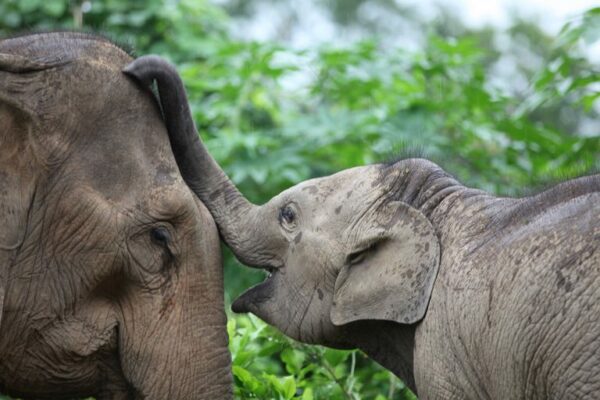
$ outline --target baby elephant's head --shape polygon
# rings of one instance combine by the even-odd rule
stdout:
[[[199,138],[193,122],[181,80],[173,67],[156,57],[141,57],[128,72],[147,84],[156,80],[173,150],[180,170],[186,182],[209,209],[216,221],[222,237],[240,260],[249,266],[267,269],[270,275],[264,282],[250,289],[234,302],[233,309],[238,312],[251,312],[279,328],[288,335],[301,341],[343,347],[353,345],[341,339],[339,327],[360,320],[384,320],[407,324],[413,323],[424,317],[438,268],[441,247],[434,228],[420,209],[427,208],[432,193],[422,193],[423,184],[444,175],[438,167],[425,160],[407,160],[388,165],[375,165],[350,169],[328,177],[307,181],[285,191],[262,206],[253,205],[243,197],[208,153]],[[444,189],[430,185],[432,192]]]
[[[237,215],[225,214],[219,225],[236,224],[243,240],[228,240],[238,257],[250,265],[267,269],[270,273],[264,282],[248,290],[233,303],[233,310],[237,312],[252,312],[288,335],[303,342],[325,344],[337,347],[352,346],[338,327],[358,320],[385,320],[408,324],[421,320],[426,310],[439,262],[439,245],[433,226],[420,211],[397,198],[395,188],[411,171],[398,165],[387,166],[376,165],[349,169],[328,177],[306,181],[285,191],[261,207],[251,206]],[[417,168],[419,162],[413,162],[411,166]]]

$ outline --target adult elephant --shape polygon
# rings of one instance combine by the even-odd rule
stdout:
[[[568,181],[538,195],[521,199],[499,198],[463,186],[436,165],[420,158],[350,169],[328,177],[310,180],[288,189],[262,206],[255,206],[244,199],[207,152],[198,137],[188,110],[183,86],[173,67],[153,56],[135,61],[127,70],[145,83],[157,79],[171,142],[184,179],[211,211],[225,241],[245,264],[270,270],[270,277],[235,300],[233,311],[252,312],[298,340],[341,348],[358,347],[407,382],[424,399],[598,399],[600,392],[600,174]]]
[[[169,144],[159,108],[150,93],[120,71],[133,59],[124,51],[104,38],[78,33],[47,33],[0,40],[0,305],[0,391],[24,398],[68,398],[94,396],[98,399],[224,399],[231,397],[230,357],[228,352],[223,301],[222,267],[217,229],[207,209],[190,191],[181,178]]]

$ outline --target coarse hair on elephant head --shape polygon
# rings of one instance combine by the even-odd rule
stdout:
[[[230,357],[228,352],[223,299],[222,266],[217,229],[208,211],[183,182],[170,147],[159,108],[150,92],[121,72],[133,59],[113,43],[95,35],[70,32],[56,32],[30,35],[0,40],[0,283],[0,390],[24,398],[67,398],[95,396],[99,399],[210,399],[231,397]]]
[[[238,191],[203,146],[193,122],[181,80],[173,67],[156,56],[138,58],[125,71],[147,85],[156,80],[170,141],[183,178],[212,213],[224,240],[243,263],[268,270],[268,279],[244,293],[232,305],[233,311],[253,313],[297,340],[342,348],[357,347],[404,379],[409,386],[427,399],[554,398],[596,398],[600,388],[600,239],[600,174],[568,181],[540,194],[519,199],[497,198],[479,190],[464,187],[435,164],[424,159],[408,159],[390,163],[358,167],[297,184],[260,206],[249,203]]]

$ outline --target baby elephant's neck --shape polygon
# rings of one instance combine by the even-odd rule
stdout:
[[[416,392],[415,386],[413,356],[414,354],[414,342],[416,325],[402,325],[394,322],[382,321],[360,321],[352,325],[352,337],[356,339],[355,343],[357,347],[385,368],[390,370],[397,376],[414,392]]]

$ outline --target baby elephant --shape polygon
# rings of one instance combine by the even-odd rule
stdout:
[[[520,199],[500,198],[463,186],[435,164],[421,158],[355,168],[324,178],[309,180],[287,190],[260,207],[249,203],[231,183],[200,142],[187,106],[184,89],[175,70],[159,58],[138,59],[128,71],[144,82],[157,81],[172,146],[184,180],[212,212],[224,240],[243,263],[270,271],[267,280],[243,294],[232,306],[235,312],[252,312],[297,340],[340,348],[357,347],[402,378],[423,399],[587,399],[600,398],[600,174],[568,181],[538,195]]]

